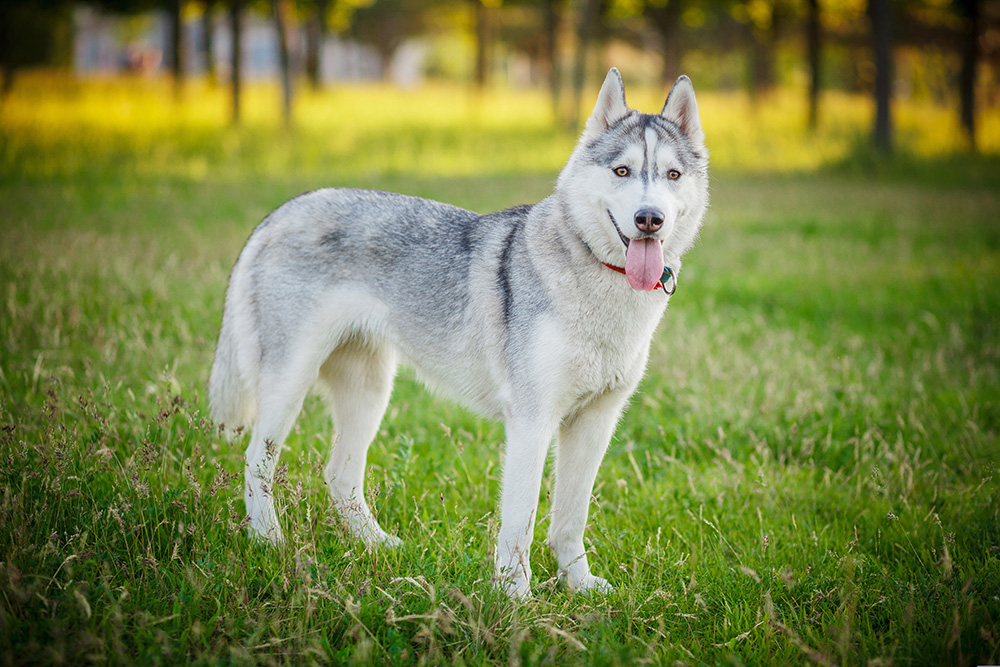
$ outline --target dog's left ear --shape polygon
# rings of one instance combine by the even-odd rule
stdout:
[[[687,76],[682,75],[678,78],[667,96],[661,115],[670,122],[674,123],[695,147],[704,147],[705,136],[701,126],[698,108],[692,83]]]
[[[585,139],[593,138],[609,128],[629,112],[625,98],[623,82],[619,70],[615,68],[611,68],[608,73],[600,91],[592,114],[587,121],[583,135]]]

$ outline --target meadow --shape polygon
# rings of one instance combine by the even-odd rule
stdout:
[[[433,86],[413,92],[359,85],[300,95],[290,129],[277,122],[277,92],[265,85],[249,87],[243,126],[229,126],[225,92],[196,81],[177,102],[166,83],[138,79],[79,82],[51,75],[24,76],[0,109],[0,664],[779,665],[1000,664],[1000,116],[983,116],[980,154],[963,151],[953,110],[912,102],[899,107],[899,154],[891,160],[864,149],[871,110],[865,99],[829,94],[818,133],[809,134],[799,97],[783,93],[755,110],[737,93],[698,93],[712,159],[712,204],[700,241],[686,259],[680,285],[654,341],[648,373],[612,441],[594,493],[587,543],[593,568],[616,587],[609,595],[575,596],[557,586],[555,564],[544,546],[550,480],[543,487],[534,554],[534,601],[515,605],[490,584],[504,429],[427,392],[404,370],[370,457],[368,495],[383,527],[405,540],[399,551],[368,551],[348,538],[329,505],[321,475],[332,429],[318,401],[308,401],[281,461],[277,494],[287,545],[270,550],[248,541],[242,511],[242,452],[207,417],[206,385],[229,271],[253,225],[287,197],[325,185],[381,188],[432,197],[484,212],[544,198],[574,144],[574,133],[556,128],[543,94]],[[659,110],[663,90],[629,90],[632,106]]]

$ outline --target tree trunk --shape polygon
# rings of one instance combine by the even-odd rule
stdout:
[[[12,44],[13,29],[12,24],[14,9],[11,3],[0,2],[0,99],[7,97],[12,89],[14,81],[15,69],[14,51]]]
[[[214,56],[214,20],[213,22],[215,4],[214,0],[209,0],[205,5],[204,12],[202,18],[202,38],[201,49],[203,54],[205,65],[205,72],[208,78],[214,83],[216,76],[216,72]]]
[[[810,77],[808,95],[808,126],[811,131],[815,131],[818,125],[819,99],[821,84],[821,22],[819,0],[808,0],[807,30],[806,30],[808,61]]]
[[[232,105],[232,120],[234,124],[239,124],[240,120],[241,96],[241,62],[242,20],[243,0],[230,0],[230,25],[232,34],[231,73]]]
[[[891,20],[888,0],[868,0],[867,12],[871,23],[876,69],[875,91],[876,113],[873,139],[875,148],[884,152],[890,152],[892,147],[891,104],[891,92],[893,72]]]
[[[972,148],[976,148],[975,86],[980,55],[979,42],[979,36],[981,25],[981,9],[979,0],[958,0],[959,8],[966,19],[965,33],[961,40],[961,52],[962,62],[959,78],[960,116],[961,125]]]
[[[476,56],[474,74],[474,81],[477,89],[483,90],[488,83],[489,75],[492,65],[490,57],[491,53],[492,23],[493,17],[491,8],[486,6],[481,0],[473,0],[475,12],[476,38]]]
[[[558,54],[558,35],[562,6],[562,0],[547,0],[544,4],[544,16],[546,40],[545,46],[549,69],[548,83],[553,114],[553,118],[558,122],[560,118],[560,105],[561,81],[560,66]]]
[[[282,87],[282,111],[283,121],[286,127],[291,125],[292,94],[291,67],[287,32],[288,14],[288,7],[287,0],[273,0],[273,11],[278,42],[278,48],[280,75]]]
[[[587,61],[593,38],[597,30],[600,19],[600,0],[584,0],[578,27],[578,42],[573,79],[574,101],[572,123],[574,127],[579,125],[581,107],[583,103],[582,96],[586,78]]]
[[[315,0],[313,11],[306,25],[306,45],[305,66],[307,78],[314,90],[319,90],[322,85],[321,58],[326,32],[326,20],[328,0]]]
[[[779,38],[780,25],[784,17],[781,5],[774,3],[770,6],[771,12],[768,24],[762,26],[751,23],[750,28],[750,70],[748,84],[751,104],[756,105],[761,98],[767,95],[773,90],[776,81],[775,72],[776,51]]]
[[[183,0],[170,0],[169,5],[170,16],[169,21],[168,48],[169,46],[168,61],[174,83],[175,96],[180,97],[182,90],[184,66],[183,57],[184,52],[182,43],[183,37],[183,23],[182,14]]]
[[[661,53],[662,59],[661,82],[665,85],[672,84],[681,73],[680,70],[683,51],[680,41],[680,24],[683,7],[681,0],[671,0],[663,7],[648,7],[647,13],[662,42],[662,48]]]

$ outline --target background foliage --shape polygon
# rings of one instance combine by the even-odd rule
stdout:
[[[0,5],[0,93],[8,93],[20,67],[71,64],[72,55],[101,50],[105,69],[141,74],[170,73],[181,96],[188,78],[206,75],[231,86],[231,119],[240,121],[241,84],[251,66],[255,76],[273,66],[281,78],[281,106],[285,124],[293,124],[300,78],[317,90],[334,78],[327,48],[331,37],[365,46],[376,54],[374,69],[388,79],[410,46],[421,54],[417,75],[470,83],[479,91],[494,83],[547,89],[554,115],[567,127],[577,127],[586,83],[600,81],[609,66],[626,64],[627,82],[667,83],[686,72],[705,90],[746,90],[754,109],[769,101],[775,92],[793,90],[807,98],[806,118],[811,129],[838,108],[825,109],[825,92],[865,93],[875,101],[873,141],[880,150],[891,151],[895,140],[893,102],[897,99],[952,107],[968,146],[977,146],[979,118],[996,111],[1000,92],[1000,0],[177,0],[55,0],[1,0]],[[96,43],[78,39],[87,28],[113,17],[114,30]],[[261,39],[262,20],[271,24],[271,41]],[[355,58],[341,51],[334,61]]]

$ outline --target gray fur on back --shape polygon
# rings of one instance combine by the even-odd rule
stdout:
[[[394,343],[429,385],[455,397],[482,394],[473,378],[441,377],[430,368],[453,367],[460,358],[468,368],[485,363],[481,336],[496,336],[498,329],[527,320],[544,307],[546,300],[537,290],[537,279],[529,261],[522,227],[533,206],[522,206],[486,215],[434,201],[394,193],[348,189],[321,189],[295,197],[274,211],[257,227],[248,245],[254,248],[253,258],[241,257],[240,264],[250,263],[250,290],[264,365],[288,355],[298,333],[292,323],[306,321],[327,292],[339,286],[352,286],[393,313],[386,330],[357,330],[356,335],[381,337]],[[474,407],[496,418],[500,407],[482,395]]]

